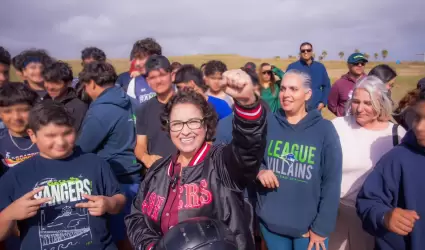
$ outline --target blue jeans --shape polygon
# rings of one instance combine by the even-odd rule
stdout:
[[[126,227],[124,222],[124,218],[130,213],[133,200],[136,197],[140,184],[120,184],[121,191],[125,196],[127,200],[125,206],[122,211],[118,214],[110,216],[110,222],[109,227],[112,237],[113,241],[116,242],[121,241],[126,239],[127,233]]]
[[[298,238],[288,237],[270,232],[264,225],[260,223],[260,229],[267,246],[268,250],[307,250],[309,243],[309,238]],[[328,239],[326,239],[325,242],[326,249],[328,249]],[[323,250],[321,249],[317,249],[314,247],[311,249],[316,250]]]

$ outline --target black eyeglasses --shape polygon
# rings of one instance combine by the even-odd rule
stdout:
[[[304,49],[299,51],[301,51],[301,53],[308,53],[312,52],[312,49]]]
[[[202,119],[198,118],[194,118],[185,122],[181,121],[173,121],[169,123],[170,131],[175,132],[180,132],[184,127],[184,125],[187,125],[188,128],[192,130],[198,129],[202,127],[204,121],[203,117]]]
[[[366,65],[366,63],[364,62],[360,62],[356,63],[352,63],[353,66],[362,66],[362,67]]]
[[[263,71],[262,74],[265,75],[267,74],[270,75],[272,74],[272,71]]]

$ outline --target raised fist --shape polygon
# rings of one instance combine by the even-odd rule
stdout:
[[[223,73],[223,80],[221,83],[222,87],[226,94],[232,97],[239,103],[242,105],[247,106],[251,105],[256,102],[256,98],[254,92],[254,87],[250,77],[247,73],[240,69],[233,69],[235,70],[230,70]]]

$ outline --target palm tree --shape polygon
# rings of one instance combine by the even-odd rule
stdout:
[[[368,53],[364,53],[364,57],[367,59],[369,59],[370,55]]]
[[[378,60],[379,54],[378,53],[374,53],[374,56],[375,60]]]
[[[343,60],[344,54],[343,50],[342,52],[341,50],[338,54],[341,60],[342,58]]]
[[[323,60],[323,56],[321,55],[318,57],[319,61],[322,61]]]
[[[327,55],[328,54],[326,50],[323,50],[321,56],[322,54],[322,59],[325,59]]]
[[[384,49],[381,51],[382,58],[385,60],[388,55],[388,50]]]
[[[359,49],[355,49],[354,52],[356,53],[360,53],[360,50]]]

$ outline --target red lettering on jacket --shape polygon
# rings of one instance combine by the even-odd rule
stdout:
[[[200,189],[196,183],[191,183],[189,184],[184,184],[185,189],[186,193],[186,203],[185,208],[187,209],[194,208],[198,208],[200,207],[198,190]]]
[[[142,213],[144,213],[145,215],[146,211],[148,205],[147,200],[150,196],[150,193],[148,193],[144,200],[143,200],[141,209]]]
[[[148,205],[146,214],[149,215],[151,215],[154,207],[155,205],[156,197],[156,193],[151,193],[150,197],[149,198],[149,203]]]
[[[166,198],[159,196],[157,196],[157,199],[155,207],[153,212],[151,216],[150,216],[154,221],[158,221],[158,217],[160,209],[161,210],[163,203],[164,205],[165,199]]]
[[[201,194],[200,199],[202,205],[207,205],[211,203],[212,201],[212,194],[208,189],[208,184],[206,180],[204,178],[202,181],[201,179],[200,186],[201,186],[200,191]]]
[[[212,203],[213,197],[212,193],[208,188],[208,183],[204,178],[199,184],[195,183],[183,184],[184,189],[180,186],[179,193],[179,203],[178,210],[185,209],[189,209],[200,208],[211,203]],[[182,193],[185,192],[185,194]]]

